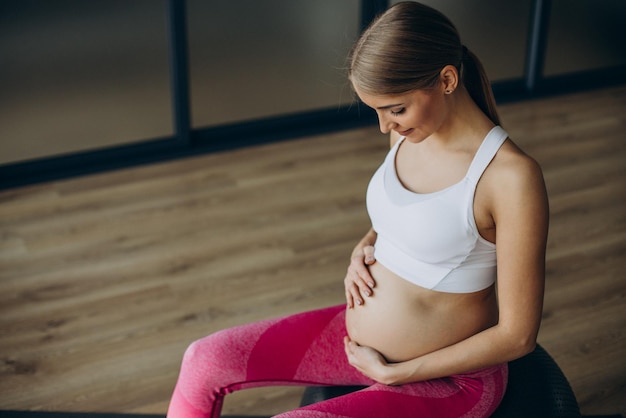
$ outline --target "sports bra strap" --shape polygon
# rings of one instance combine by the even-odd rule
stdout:
[[[501,146],[508,137],[507,132],[499,126],[495,126],[487,135],[480,146],[467,172],[467,178],[475,184],[477,183],[486,168],[492,160]]]

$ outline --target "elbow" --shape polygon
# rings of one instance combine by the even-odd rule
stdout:
[[[503,344],[502,347],[506,350],[508,361],[511,361],[527,355],[531,353],[535,350],[537,343],[537,332],[534,330],[520,328],[504,327],[500,329],[504,332],[501,335],[503,339],[501,340]]]
[[[520,321],[501,321],[497,326],[502,349],[507,353],[503,356],[508,358],[508,362],[532,353],[535,349],[537,344],[537,338],[540,326]]]
[[[512,345],[511,343],[510,352],[513,358],[511,360],[517,359],[527,355],[531,353],[535,350],[537,344],[535,336],[524,336],[516,338],[511,339]]]
[[[537,343],[536,344],[536,339],[533,338],[532,340],[529,340],[520,346],[520,350],[521,354],[520,357],[527,355],[531,353],[535,350]]]

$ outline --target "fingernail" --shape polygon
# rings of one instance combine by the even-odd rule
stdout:
[[[356,304],[357,303],[359,305],[363,304],[362,303],[361,300],[357,300]]]
[[[365,295],[369,297],[370,295],[371,297],[371,292],[367,290],[363,292],[365,293]]]
[[[371,288],[375,287],[374,286],[374,283],[372,282],[368,282],[368,286]]]

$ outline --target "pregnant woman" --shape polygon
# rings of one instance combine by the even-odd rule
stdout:
[[[461,42],[454,25],[439,12],[415,2],[398,3],[372,23],[356,43],[350,57],[349,78],[358,97],[377,112],[382,133],[390,133],[391,150],[373,176],[367,189],[367,208],[373,226],[355,248],[344,280],[347,304],[223,330],[192,343],[185,354],[180,374],[168,411],[168,418],[219,417],[224,396],[236,390],[269,385],[366,385],[364,390],[280,414],[282,418],[315,417],[395,418],[408,417],[488,417],[499,404],[506,388],[507,363],[534,350],[542,309],[548,216],[548,205],[542,174],[537,163],[521,151],[500,126],[488,80],[477,58]]]

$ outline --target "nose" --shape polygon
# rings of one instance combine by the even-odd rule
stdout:
[[[397,126],[397,123],[394,122],[387,119],[382,115],[378,115],[379,121],[379,126],[380,130],[383,134],[387,134],[391,132],[391,130]]]

